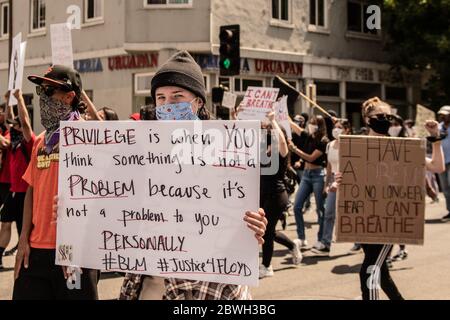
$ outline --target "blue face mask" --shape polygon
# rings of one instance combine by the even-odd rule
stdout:
[[[192,111],[192,103],[186,103],[169,104],[161,106],[156,108],[156,116],[158,120],[168,121],[179,120],[199,120],[198,116]]]

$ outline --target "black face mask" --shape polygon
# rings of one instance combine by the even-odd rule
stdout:
[[[390,125],[391,127],[391,123],[390,121],[386,119],[370,118],[368,126],[375,132],[378,134],[387,135],[389,131]]]

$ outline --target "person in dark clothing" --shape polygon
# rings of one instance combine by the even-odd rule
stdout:
[[[277,136],[279,155],[279,162],[278,171],[272,175],[261,175],[260,194],[260,206],[265,210],[268,223],[264,239],[265,241],[262,247],[263,255],[263,260],[260,269],[260,278],[269,277],[273,276],[273,269],[271,265],[275,241],[287,247],[292,253],[293,264],[300,264],[302,260],[302,256],[299,244],[294,242],[281,232],[276,232],[276,226],[288,204],[288,196],[284,182],[284,178],[287,170],[289,153],[286,135],[275,120],[275,113],[271,112],[268,116],[270,122],[269,126],[263,128],[268,130],[272,129]],[[272,149],[271,136],[267,136],[267,152],[270,156]]]

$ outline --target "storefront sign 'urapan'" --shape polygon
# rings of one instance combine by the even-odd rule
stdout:
[[[134,69],[149,68],[156,68],[158,65],[158,57],[159,57],[158,53],[142,53],[144,54],[127,55],[117,56],[108,58],[108,66],[111,71],[118,70]]]

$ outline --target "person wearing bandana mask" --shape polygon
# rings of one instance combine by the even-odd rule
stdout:
[[[187,51],[180,51],[170,58],[158,71],[152,79],[152,86],[151,95],[156,104],[155,115],[158,121],[189,120],[197,121],[202,120],[209,120],[211,117],[206,109],[206,89],[201,68]],[[203,300],[245,300],[250,299],[248,287],[244,286],[218,284],[199,281],[191,281],[179,279],[166,279],[128,274],[121,289],[121,300]],[[260,244],[264,242],[263,238],[267,224],[264,211],[260,208],[259,212],[247,212],[244,216],[245,222]]]
[[[387,258],[392,250],[392,244],[385,245],[381,244],[362,244],[364,255],[364,260],[359,274],[360,280],[360,285],[363,300],[378,300],[378,286],[380,286],[390,300],[404,300],[390,275],[387,263]],[[389,130],[394,117],[392,114],[392,107],[385,102],[376,97],[366,101],[362,106],[362,114],[365,121],[370,129],[369,136],[382,137],[387,137],[389,134]],[[430,135],[429,140],[432,144],[433,149],[432,158],[425,158],[426,169],[436,173],[442,173],[445,169],[444,157],[441,143],[442,137],[439,131],[439,126],[437,122],[433,120],[428,120],[425,124],[426,129]],[[342,183],[342,172],[337,172],[337,187]],[[379,272],[379,277],[374,277],[374,271]],[[372,279],[377,282],[368,283]]]
[[[20,237],[14,273],[15,279],[13,294],[13,300],[93,300],[98,299],[97,288],[97,271],[84,269],[76,275],[81,277],[81,290],[70,290],[66,281],[71,274],[70,268],[55,266],[56,246],[56,224],[53,219],[53,202],[58,192],[59,142],[60,135],[59,130],[60,121],[75,121],[80,119],[79,107],[81,100],[82,84],[80,74],[68,66],[54,65],[42,76],[28,76],[29,80],[37,85],[36,90],[39,100],[41,122],[45,130],[35,141],[30,159],[30,163],[23,177],[29,186],[25,198],[22,233]]]
[[[11,226],[12,222],[16,222],[17,230],[20,238],[22,226],[22,220],[25,194],[29,186],[22,178],[28,166],[32,148],[35,140],[35,136],[31,127],[30,120],[26,106],[20,90],[18,90],[13,93],[18,102],[18,108],[19,116],[14,118],[13,108],[9,108],[8,113],[8,118],[7,122],[10,127],[9,131],[11,136],[9,169],[10,173],[10,193],[1,211],[2,221],[2,227],[0,233],[0,254],[5,249],[9,242],[11,237]],[[7,94],[9,100],[9,91]]]

